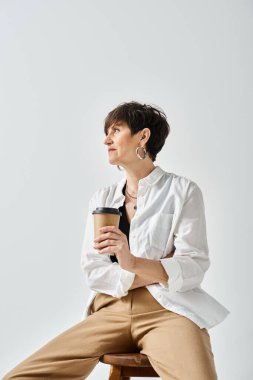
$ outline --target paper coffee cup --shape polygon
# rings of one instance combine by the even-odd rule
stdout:
[[[102,227],[107,226],[114,226],[119,227],[120,217],[122,214],[117,208],[101,207],[97,207],[92,213],[94,217],[94,239],[96,239],[102,233],[98,230]]]

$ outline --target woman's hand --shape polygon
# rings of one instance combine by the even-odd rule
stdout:
[[[107,226],[100,228],[101,235],[99,235],[97,239],[94,240],[94,248],[101,254],[108,254],[112,255],[115,254],[117,258],[118,262],[122,269],[131,271],[134,265],[135,261],[135,256],[130,252],[127,237],[120,229],[114,226]]]

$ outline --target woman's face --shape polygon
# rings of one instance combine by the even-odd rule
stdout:
[[[108,128],[106,137],[103,143],[107,145],[109,162],[112,164],[124,166],[124,164],[129,164],[139,159],[136,157],[136,149],[139,144],[142,135],[142,131],[140,131],[134,135],[131,135],[131,131],[127,124],[123,122],[116,122]]]

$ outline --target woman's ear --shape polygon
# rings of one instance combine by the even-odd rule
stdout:
[[[148,128],[144,128],[146,129],[142,130],[143,136],[142,134],[141,140],[146,138],[148,136],[149,138],[150,134],[150,129]]]

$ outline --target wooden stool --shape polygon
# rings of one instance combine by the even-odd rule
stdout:
[[[127,353],[125,354],[106,354],[99,358],[102,363],[111,365],[110,370],[109,380],[130,380],[131,377],[160,377],[156,372],[151,365],[147,356],[143,354],[137,353]]]

